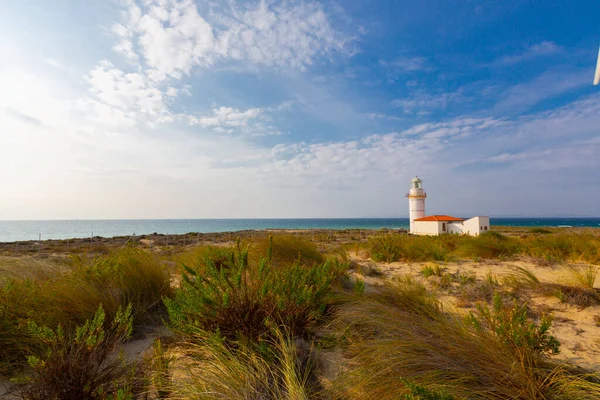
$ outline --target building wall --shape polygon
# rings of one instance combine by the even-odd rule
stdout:
[[[452,222],[448,223],[448,228],[447,233],[458,234],[463,234],[464,228],[464,226],[462,221],[455,221],[457,222]]]
[[[414,220],[421,218],[425,216],[425,197],[409,197],[409,207],[410,229],[411,233],[414,228]],[[422,193],[416,193],[416,196],[425,195]],[[411,189],[411,193],[413,191],[421,190],[423,189]]]
[[[470,234],[468,235],[476,236],[489,230],[490,228],[490,220],[488,216],[478,216],[469,219],[463,222],[463,233]]]
[[[439,235],[442,231],[442,223],[439,221],[415,221],[413,224],[413,229],[411,229],[411,233],[419,235]]]

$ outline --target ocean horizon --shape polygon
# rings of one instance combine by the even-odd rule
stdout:
[[[155,233],[166,234],[205,233],[273,229],[389,229],[409,229],[409,218],[297,218],[277,219],[153,219],[89,220],[42,220],[0,221],[0,242],[59,239],[86,238],[91,236],[108,238],[118,236],[143,235]],[[600,227],[600,217],[588,218],[491,218],[491,225],[539,227]]]

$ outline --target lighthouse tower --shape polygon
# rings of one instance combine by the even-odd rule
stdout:
[[[409,210],[410,228],[410,232],[414,232],[414,220],[416,219],[425,217],[425,204],[426,194],[422,187],[422,181],[416,175],[411,182],[411,187],[408,194],[406,196],[409,200]]]

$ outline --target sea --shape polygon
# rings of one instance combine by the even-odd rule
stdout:
[[[114,220],[46,220],[0,221],[0,242],[59,239],[84,238],[95,236],[106,237],[140,235],[156,233],[165,234],[171,234],[225,232],[245,230],[286,229],[363,229],[368,230],[386,228],[390,229],[409,228],[409,218],[359,218],[347,219],[334,219],[162,219],[154,220],[150,219]],[[541,227],[600,227],[600,218],[491,218],[491,225]]]

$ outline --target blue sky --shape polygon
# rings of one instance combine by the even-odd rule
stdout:
[[[0,219],[134,218],[407,217],[406,194],[412,175],[419,174],[428,193],[427,212],[439,214],[509,216],[600,216],[600,91],[592,83],[600,36],[598,1],[360,1],[70,0],[0,0],[0,177]]]

